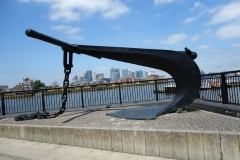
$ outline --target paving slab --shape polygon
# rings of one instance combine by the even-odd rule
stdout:
[[[85,160],[171,160],[169,159],[162,158],[147,156],[135,155],[124,153],[108,151],[101,150],[88,148],[78,147],[65,145],[61,145],[45,143],[36,142],[25,140],[20,140],[5,138],[0,137],[0,159],[3,160],[14,160],[18,159],[25,160],[38,160],[47,159],[51,160],[53,159],[64,160],[68,159],[75,160],[80,160],[78,159]]]
[[[240,118],[232,117],[209,112],[203,111],[202,110],[193,112],[181,113],[171,113],[159,116],[153,120],[136,120],[113,117],[105,114],[113,112],[130,108],[139,107],[143,105],[149,105],[158,104],[162,106],[163,102],[154,103],[138,104],[129,106],[127,105],[123,106],[117,105],[110,108],[103,107],[97,108],[98,107],[87,108],[81,109],[83,108],[67,110],[66,109],[65,113],[56,118],[46,119],[38,119],[22,121],[14,121],[14,117],[5,118],[0,120],[0,124],[17,125],[22,125],[26,126],[31,125],[41,126],[62,127],[86,128],[119,129],[140,129],[149,130],[156,129],[160,130],[164,129],[175,130],[189,130],[212,131],[219,131],[240,132]],[[11,128],[1,128],[0,126],[0,131],[6,129],[10,133]],[[82,132],[86,137],[86,130]],[[39,132],[43,132],[39,130]]]
[[[230,153],[227,149],[234,143],[234,156],[238,156],[238,152],[237,147],[240,142],[240,119],[236,117],[232,117],[204,111],[198,111],[183,113],[171,113],[159,116],[152,120],[133,120],[109,116],[106,114],[130,108],[139,107],[143,105],[153,105],[152,104],[135,104],[128,106],[113,106],[109,108],[103,107],[80,108],[68,110],[63,114],[56,118],[48,119],[38,119],[22,121],[14,121],[14,117],[8,117],[0,120],[0,136],[10,138],[22,139],[28,141],[34,141],[50,143],[55,143],[55,147],[46,146],[46,148],[57,150],[63,146],[67,145],[80,147],[95,148],[103,150],[107,150],[115,154],[109,154],[109,158],[117,157],[115,153],[124,152],[127,154],[126,160],[134,154],[171,158],[194,159],[197,155],[199,159],[203,159],[203,153],[205,158],[218,159],[221,152],[225,157]],[[48,154],[53,159],[62,159],[64,151],[58,154]],[[209,153],[209,149],[214,149],[214,154]],[[198,154],[194,154],[198,149],[202,150]],[[163,105],[161,101],[154,104]],[[91,153],[87,158],[92,160]],[[36,155],[42,156],[36,150]],[[16,152],[11,153],[15,157]],[[73,154],[70,158],[75,159]],[[13,150],[18,148],[12,146]],[[223,141],[219,140],[222,136]],[[0,140],[0,147],[2,143]],[[227,134],[224,132],[230,132]],[[41,147],[41,143],[38,143]]]

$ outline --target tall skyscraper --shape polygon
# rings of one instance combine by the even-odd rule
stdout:
[[[104,74],[102,73],[96,75],[96,79],[99,83],[104,77]]]
[[[72,80],[72,84],[77,85],[78,81],[78,76],[76,74]]]
[[[146,79],[147,78],[148,78],[149,75],[147,71],[144,71],[145,75],[144,73]]]
[[[92,71],[90,70],[89,69],[86,73],[87,78],[87,82],[90,83],[92,80]]]
[[[117,81],[119,79],[118,72],[113,72],[112,75],[112,81]]]
[[[95,81],[96,79],[96,73],[93,73],[92,76],[92,80]]]
[[[88,77],[87,78],[87,73],[84,73],[84,81],[87,81]]]
[[[84,81],[84,77],[79,77],[79,83],[82,83]]]
[[[120,72],[118,68],[111,68],[110,72],[111,80],[113,81],[117,81],[120,77]]]
[[[129,71],[129,78],[135,78],[135,72],[131,71]]]
[[[144,76],[143,75],[143,71],[141,70],[137,71],[135,73],[136,78],[143,78]]]
[[[122,72],[122,77],[127,78],[129,78],[129,73],[128,69],[123,69]]]
[[[132,78],[136,78],[135,73],[136,72],[132,72]]]

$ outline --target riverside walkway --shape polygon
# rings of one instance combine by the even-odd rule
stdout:
[[[106,115],[106,114],[124,109],[156,104],[156,100],[155,102],[144,104],[113,105],[109,108],[103,107],[96,107],[81,109],[74,109],[68,110],[62,115],[56,118],[50,119],[37,119],[26,121],[16,121],[11,117],[0,120],[0,137],[12,138],[31,141],[59,144],[63,144],[71,146],[76,146],[95,149],[111,151],[113,153],[119,154],[123,152],[130,154],[176,159],[221,159],[219,158],[227,159],[240,160],[240,152],[239,148],[240,140],[240,119],[236,118],[200,110],[186,113],[171,113],[160,116],[153,120],[135,120],[119,118]],[[169,102],[161,101],[157,103],[162,105]]]
[[[132,154],[116,152],[100,150],[96,149],[87,148],[71,146],[63,145],[59,145],[47,143],[33,142],[32,141],[20,140],[5,138],[0,137],[0,159],[3,160],[50,160],[54,159],[59,160],[171,160],[169,159],[156,157],[136,155]]]

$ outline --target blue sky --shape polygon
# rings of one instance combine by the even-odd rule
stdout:
[[[75,0],[0,0],[0,15],[1,19],[0,32],[0,55],[1,59],[0,66],[0,85],[6,85],[13,87],[22,81],[23,77],[40,80],[47,85],[51,85],[55,80],[61,85],[64,77],[62,59],[62,48],[25,36],[25,30],[30,28],[42,33],[73,44],[128,47],[141,48],[167,49],[181,51],[186,47],[198,53],[198,58],[195,60],[201,70],[207,73],[233,70],[235,65],[239,67],[240,53],[240,0],[231,1],[227,0],[206,0],[202,1],[184,0]],[[133,71],[140,70],[148,71],[156,69],[105,59],[98,59],[84,55],[80,55],[74,54],[72,71],[70,79],[75,75],[82,76],[87,70],[91,70],[95,73],[104,73],[106,77],[110,77],[110,70],[113,66],[121,70],[126,68]],[[167,73],[160,71],[156,73],[160,75],[168,75]]]

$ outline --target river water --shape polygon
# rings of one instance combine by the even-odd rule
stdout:
[[[119,92],[119,88],[100,90],[93,89],[83,93],[81,96],[81,92],[68,92],[68,100],[66,106],[68,108],[95,106],[102,105],[116,104],[120,104],[120,100],[123,103],[134,103],[144,101],[152,101],[156,100],[156,94],[152,91],[156,89],[154,84],[150,84],[146,85],[139,85],[128,87],[121,87],[121,90]],[[43,102],[42,95],[37,95],[32,97],[9,99],[5,98],[4,102],[5,106],[6,114],[12,113],[29,112],[38,111],[42,111]],[[221,102],[222,100],[222,94],[220,88],[216,88],[214,89],[200,90],[200,98],[204,100],[218,101]],[[46,110],[59,109],[61,106],[61,94],[48,95],[45,95],[44,98],[45,106]],[[238,86],[236,87],[229,87],[228,92],[229,102],[236,103],[240,104],[240,87]],[[158,93],[158,99],[170,99],[174,98],[175,94]],[[165,84],[158,84],[157,88],[162,89],[167,85]],[[2,109],[2,103],[0,99],[0,107]],[[0,109],[0,115],[3,110]],[[81,100],[83,96],[83,101]]]

